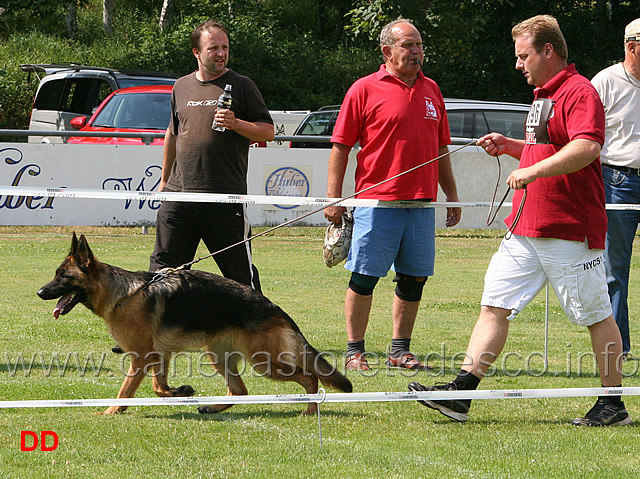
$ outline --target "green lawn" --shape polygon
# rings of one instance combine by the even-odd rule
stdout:
[[[568,423],[591,408],[595,398],[478,400],[473,405],[468,423],[461,425],[413,402],[322,404],[323,448],[319,442],[317,417],[302,417],[303,404],[238,405],[220,415],[200,416],[194,406],[134,407],[115,417],[95,416],[96,408],[0,409],[0,467],[4,478],[192,477],[311,478],[526,478],[577,477],[628,478],[640,476],[636,426],[597,429],[575,428]],[[109,350],[114,343],[102,321],[81,305],[56,321],[51,314],[55,303],[42,301],[34,294],[52,275],[69,250],[72,228],[0,227],[0,400],[115,398],[127,366]],[[454,378],[479,309],[484,271],[499,242],[501,232],[473,230],[438,231],[436,273],[426,286],[411,349],[422,358],[429,355],[436,370],[417,374],[385,369],[383,363],[391,332],[391,304],[394,286],[391,275],[377,285],[366,348],[382,358],[372,374],[349,373],[355,392],[406,391],[408,382],[415,380],[429,384]],[[343,302],[349,274],[341,267],[325,268],[321,257],[322,228],[284,228],[254,241],[253,248],[265,295],[284,308],[295,320],[314,347],[341,358],[345,349]],[[543,293],[513,323],[505,351],[481,389],[599,387],[587,331],[570,324],[553,296],[549,305],[550,327],[549,368],[545,371],[543,362],[545,301]],[[153,234],[143,236],[139,229],[77,227],[78,233],[86,233],[94,253],[103,261],[129,269],[146,269],[154,240]],[[223,379],[195,366],[198,354],[182,356],[169,380],[172,385],[191,384],[200,396],[225,395]],[[60,446],[51,452],[21,452],[19,435],[24,431],[56,431]],[[275,382],[254,376],[249,369],[244,376],[250,394],[294,394],[304,392],[297,384]],[[632,343],[640,341],[639,325],[633,319],[640,306],[638,260],[634,257],[630,298]],[[625,386],[638,386],[638,362],[625,363]],[[631,417],[640,421],[640,400],[629,396],[625,401]],[[150,380],[144,381],[136,397],[153,397]],[[195,268],[217,271],[210,258]]]

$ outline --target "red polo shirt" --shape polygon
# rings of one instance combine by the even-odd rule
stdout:
[[[361,149],[357,156],[356,177],[356,192],[437,157],[439,147],[451,143],[444,101],[436,83],[420,72],[414,86],[410,87],[387,72],[383,64],[377,72],[357,80],[348,90],[338,116],[331,141],[353,147],[358,141]],[[434,162],[368,191],[359,197],[391,200],[436,199],[438,188],[438,162]]]
[[[521,217],[514,231],[518,235],[541,238],[553,238],[583,242],[587,238],[589,248],[604,249],[607,224],[604,190],[599,158],[577,172],[548,178],[539,178],[526,186],[528,191]],[[572,63],[542,87],[534,91],[535,99],[527,120],[527,140],[520,159],[520,168],[528,167],[553,155],[571,141],[577,139],[588,139],[603,144],[605,124],[604,111],[600,98],[588,79],[578,74]],[[515,190],[512,214],[504,221],[511,226],[523,196],[523,190]],[[553,103],[544,129],[544,115],[540,116],[544,99],[550,99]]]

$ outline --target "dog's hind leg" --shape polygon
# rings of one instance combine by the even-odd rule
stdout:
[[[305,372],[299,367],[292,375],[287,374],[283,376],[272,376],[274,379],[279,380],[294,381],[301,385],[305,390],[307,394],[318,394],[318,377],[308,372]],[[318,409],[317,403],[309,402],[306,410],[301,414],[306,415],[313,415],[317,413]]]
[[[153,389],[156,395],[160,397],[182,397],[193,396],[195,393],[194,387],[187,385],[183,385],[177,388],[171,388],[168,384],[167,377],[167,373],[171,358],[171,353],[159,353],[153,356],[152,361],[152,371],[153,369],[152,383]]]
[[[225,379],[227,386],[227,396],[247,395],[248,391],[244,383],[238,370],[238,365],[241,354],[236,352],[225,352],[221,354],[210,353],[209,356],[214,367]],[[203,414],[218,413],[230,408],[234,404],[219,404],[217,405],[199,406],[198,411]]]

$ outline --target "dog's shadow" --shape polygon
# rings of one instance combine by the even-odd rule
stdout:
[[[216,421],[220,422],[229,421],[236,421],[260,418],[271,419],[282,419],[299,418],[313,420],[317,420],[317,414],[306,416],[299,411],[285,411],[273,409],[260,409],[262,410],[250,411],[225,412],[214,414],[203,414],[196,412],[178,412],[166,414],[162,414],[154,413],[144,414],[144,418],[155,419],[171,419],[181,421],[187,420],[200,421]],[[353,415],[347,412],[323,409],[320,404],[320,417],[350,417]]]

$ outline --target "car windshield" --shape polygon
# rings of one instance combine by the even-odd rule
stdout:
[[[152,78],[148,77],[138,78],[119,78],[118,82],[120,88],[124,88],[136,86],[147,85],[172,85],[175,83],[175,79],[159,78]]]
[[[96,117],[91,126],[96,127],[142,129],[167,130],[170,118],[170,95],[165,93],[131,93],[127,94],[115,94]]]
[[[336,112],[327,112],[315,113],[307,118],[307,121],[302,125],[297,133],[299,135],[312,135],[316,136],[323,135],[331,135],[332,133],[335,122]]]

